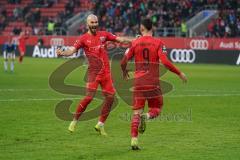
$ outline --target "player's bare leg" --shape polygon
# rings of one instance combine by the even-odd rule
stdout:
[[[10,67],[12,73],[14,70],[14,64],[15,54],[12,53],[11,56],[11,62]]]
[[[107,132],[106,134],[104,127],[104,124],[108,116],[111,111],[111,108],[114,101],[115,95],[113,94],[104,93],[104,97],[105,97],[104,101],[102,105],[102,109],[101,114],[99,118],[99,120],[95,127],[94,127],[97,132],[99,132],[100,135],[107,136]]]
[[[24,55],[24,52],[21,52],[19,58],[19,62],[22,63]]]
[[[5,51],[3,52],[4,64],[4,71],[7,72],[8,68],[8,61],[7,52]]]
[[[139,110],[134,110],[133,113],[131,125],[131,144],[132,150],[138,150],[140,149],[138,145],[138,133],[141,117],[142,112],[143,114],[143,109],[137,109]]]
[[[76,128],[77,124],[78,121],[81,115],[86,109],[89,103],[92,101],[95,94],[95,91],[87,91],[87,95],[84,97],[85,98],[81,100],[76,110],[76,112],[74,116],[73,120],[70,124],[68,128],[68,129],[70,132],[74,132]]]
[[[8,59],[6,57],[4,60],[4,71],[7,72],[8,68]]]

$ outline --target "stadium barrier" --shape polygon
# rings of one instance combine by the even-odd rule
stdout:
[[[171,61],[178,63],[204,63],[223,64],[240,65],[240,39],[238,38],[225,39],[211,38],[161,38],[163,42],[164,42],[168,49],[169,54],[168,55]],[[30,36],[26,41],[27,50],[26,52],[26,56],[45,58],[57,58],[56,51],[57,47],[62,46],[66,47],[68,46],[72,46],[78,36],[44,36],[40,37],[36,36]],[[110,55],[117,53],[122,53],[132,44],[122,44],[110,42],[106,45],[108,52],[109,50]],[[0,41],[1,48],[5,41],[9,37],[5,36],[1,36]],[[69,58],[77,57],[81,56],[83,53],[81,49],[79,52]],[[13,40],[17,42],[17,37],[12,37]],[[43,44],[38,43],[41,41]]]

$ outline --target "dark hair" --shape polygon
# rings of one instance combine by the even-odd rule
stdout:
[[[147,18],[145,20],[144,18],[141,22],[141,23],[147,30],[151,30],[152,28],[152,23],[151,19]]]

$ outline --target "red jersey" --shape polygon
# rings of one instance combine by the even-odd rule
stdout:
[[[78,49],[83,48],[83,49],[88,60],[89,65],[88,68],[88,73],[93,73],[99,75],[103,75],[107,73],[110,73],[110,68],[108,56],[107,54],[108,54],[105,48],[105,45],[107,41],[115,41],[117,37],[117,36],[105,31],[97,31],[96,35],[92,35],[88,33],[86,33],[80,36],[76,41],[73,46],[78,50]]]
[[[19,48],[20,52],[25,52],[26,48],[25,44],[26,46],[26,39],[28,39],[28,36],[20,36],[18,40],[19,42]]]
[[[142,87],[146,88],[159,87],[159,66],[160,62],[164,64],[168,69],[177,74],[180,74],[180,71],[168,60],[167,55],[166,47],[165,46],[160,39],[155,38],[151,36],[143,36],[139,38],[132,42],[132,44],[131,48],[126,51],[125,55],[129,61],[132,57],[134,57],[135,63],[135,81],[134,79],[135,88]]]
[[[25,46],[26,42],[26,39],[28,39],[28,36],[20,36],[18,42],[19,40],[19,46]]]

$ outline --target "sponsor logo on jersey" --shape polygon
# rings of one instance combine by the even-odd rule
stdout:
[[[167,53],[167,49],[165,45],[162,47],[162,52],[165,53]]]
[[[102,43],[106,41],[106,37],[102,36],[101,38],[100,36],[100,40]]]

